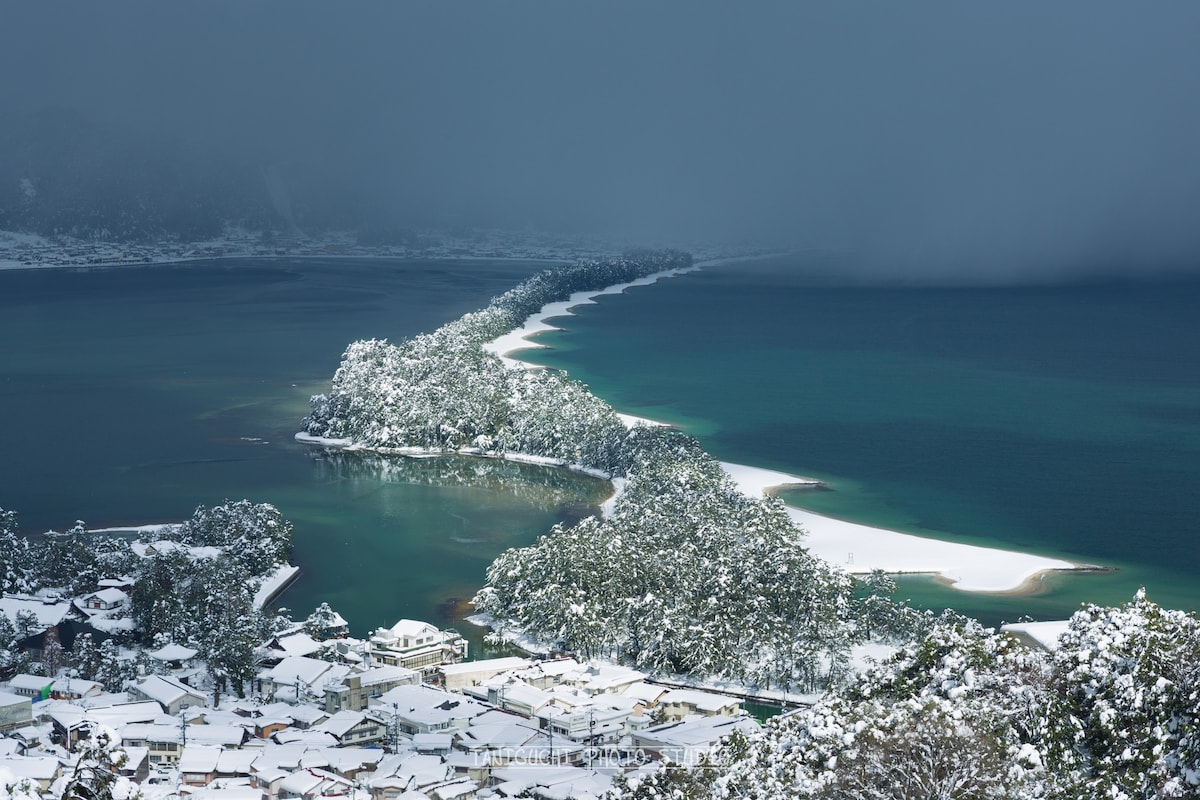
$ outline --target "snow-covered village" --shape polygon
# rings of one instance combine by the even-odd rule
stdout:
[[[189,796],[253,800],[355,796],[388,800],[407,798],[600,797],[612,788],[614,778],[653,768],[656,762],[697,763],[725,735],[759,728],[735,697],[648,681],[645,672],[608,663],[514,656],[468,661],[467,642],[461,635],[406,618],[363,639],[350,638],[345,619],[325,605],[300,624],[280,628],[256,647],[253,676],[226,696],[216,690],[212,670],[198,649],[167,641],[155,648],[134,650],[113,644],[128,627],[132,580],[100,579],[95,590],[75,597],[4,595],[0,610],[37,634],[17,638],[8,653],[11,666],[0,688],[0,765],[29,796],[58,793],[96,758],[143,797]],[[88,745],[99,737],[110,743],[102,755]]]

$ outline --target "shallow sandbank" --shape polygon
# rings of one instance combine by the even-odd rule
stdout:
[[[547,304],[536,313],[527,318],[522,326],[483,345],[484,349],[497,355],[507,366],[525,368],[540,366],[526,361],[518,361],[508,356],[515,351],[546,347],[529,339],[539,333],[559,329],[547,322],[550,318],[573,315],[572,308],[595,302],[595,297],[608,294],[619,294],[629,287],[653,284],[662,278],[673,276],[696,270],[697,266],[687,268],[666,270],[628,282],[614,285],[598,290],[575,292],[566,300]]]
[[[803,544],[815,555],[851,573],[864,574],[878,569],[891,573],[935,574],[948,585],[959,590],[978,592],[1029,593],[1037,591],[1043,575],[1050,571],[1094,568],[1058,559],[1011,551],[928,538],[836,519],[788,505],[787,510],[792,519],[808,533]],[[784,486],[813,485],[820,481],[742,465],[723,463],[724,468],[747,496],[760,497]]]

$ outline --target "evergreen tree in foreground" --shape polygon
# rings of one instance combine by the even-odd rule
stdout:
[[[831,691],[813,706],[771,719],[758,734],[732,736],[709,759],[705,781],[698,785],[691,770],[667,769],[617,790],[612,796],[718,798],[992,798],[1064,800],[1083,798],[1188,798],[1200,796],[1200,627],[1193,614],[1159,608],[1141,593],[1120,609],[1088,605],[1075,614],[1053,653],[1029,649],[1010,636],[985,629],[973,621],[946,615],[923,637],[840,690]]]

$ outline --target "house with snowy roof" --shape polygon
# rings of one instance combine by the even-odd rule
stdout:
[[[114,588],[122,590],[127,593],[131,592],[136,580],[129,576],[121,576],[116,578],[104,578],[97,581],[97,587],[100,589]]]
[[[414,670],[398,666],[384,666],[347,674],[340,681],[326,683],[324,688],[325,710],[330,713],[345,710],[361,711],[367,708],[372,700],[397,687],[413,685],[419,685],[421,681],[421,673]]]
[[[182,784],[186,786],[197,787],[207,786],[216,778],[218,760],[223,748],[211,745],[189,744],[183,749],[176,766],[179,771]]]
[[[465,728],[471,720],[489,711],[490,707],[464,695],[448,692],[424,685],[407,685],[394,688],[372,702],[372,709],[394,721],[401,732],[408,736],[423,733],[432,733]]]
[[[533,797],[544,798],[600,798],[612,787],[612,778],[590,769],[564,765],[526,764],[516,764],[495,769],[491,774],[491,784],[497,798]]]
[[[103,687],[100,683],[77,678],[57,678],[53,680],[43,676],[22,673],[12,677],[8,683],[9,691],[20,696],[31,698],[34,702],[47,699],[74,700],[99,697],[103,692]]]
[[[208,746],[224,749],[240,748],[250,737],[246,730],[237,726],[219,725],[188,725],[182,726],[177,723],[152,722],[127,724],[117,729],[123,746],[148,748],[150,764],[177,764],[185,746]]]
[[[45,713],[52,725],[51,739],[56,743],[73,750],[80,739],[89,736],[93,722],[118,730],[129,723],[149,723],[163,716],[162,708],[157,702],[146,702],[121,703],[100,707],[86,707],[72,703],[59,703]]]
[[[125,592],[117,588],[104,588],[86,595],[76,601],[85,611],[111,611],[128,603],[129,597]]]
[[[9,620],[15,622],[22,611],[33,614],[41,628],[46,628],[57,624],[65,620],[72,613],[72,606],[70,602],[50,597],[41,597],[25,595],[3,594],[0,598],[0,612],[7,616]],[[73,612],[77,617],[79,612]]]
[[[738,730],[751,735],[760,728],[759,724],[751,717],[745,715],[733,717],[719,716],[695,716],[651,727],[632,735],[632,747],[644,752],[654,759],[668,759],[676,763],[695,764],[723,738]]]
[[[380,762],[385,756],[384,751],[377,747],[331,747],[306,749],[300,758],[300,768],[321,768],[352,780],[357,780],[362,774],[374,772]]]
[[[541,749],[550,745],[549,740],[539,728],[538,723],[513,714],[495,710],[491,710],[472,719],[469,726],[458,735],[456,744],[458,748],[472,754],[489,753],[492,763],[496,763],[497,751],[505,751],[504,761],[514,759],[519,751],[526,754],[520,758],[541,755]]]
[[[185,708],[206,705],[206,697],[178,680],[167,676],[151,675],[128,687],[128,692],[133,700],[147,700],[159,703],[166,714],[174,716]]]
[[[447,782],[426,788],[423,793],[434,800],[474,800],[477,796],[479,785],[468,778],[458,778]]]
[[[443,665],[436,669],[439,682],[448,691],[460,691],[465,687],[483,683],[494,677],[513,670],[527,667],[531,663],[529,659],[517,657],[503,657],[460,663]]]
[[[532,686],[542,689],[548,689],[563,683],[567,676],[575,675],[584,668],[574,657],[559,658],[537,661],[523,668],[513,671],[512,676]]]
[[[42,792],[48,791],[50,787],[64,772],[64,762],[57,757],[49,756],[23,756],[19,757],[0,757],[0,774],[6,772],[17,778],[26,778],[34,782]]]
[[[606,693],[619,694],[631,686],[644,680],[648,675],[630,668],[618,665],[598,663],[585,665],[582,670],[564,675],[563,683],[578,687],[591,694],[602,694]]]
[[[0,736],[0,757],[13,757],[20,756],[26,753],[29,749],[27,744],[21,737],[6,737]]]
[[[659,719],[663,722],[680,720],[692,715],[737,717],[741,712],[740,700],[731,696],[689,689],[672,689],[658,700]]]
[[[257,687],[259,692],[269,698],[278,696],[298,702],[311,698],[323,697],[324,692],[323,687],[326,683],[340,683],[350,672],[350,666],[304,656],[289,656],[280,660],[275,666],[262,670],[257,676]]]
[[[333,714],[330,718],[315,726],[310,730],[331,733],[342,747],[359,747],[370,746],[382,741],[386,734],[386,725],[377,716],[362,712],[346,710]]]
[[[518,680],[512,679],[488,685],[487,701],[495,707],[527,717],[534,716],[552,701],[553,695],[548,691],[536,688]]]
[[[43,675],[35,675],[24,673],[19,673],[10,678],[7,684],[8,691],[19,696],[37,699],[48,699],[53,688],[54,680]]]
[[[265,660],[269,663],[275,660],[280,660],[290,657],[301,657],[310,656],[322,650],[326,645],[320,641],[316,640],[301,628],[294,628],[274,635],[264,646],[265,654]]]
[[[236,778],[249,780],[253,762],[259,755],[258,749],[249,747],[237,748],[226,748],[222,747],[218,755],[215,778],[220,779],[227,779]]]
[[[308,729],[328,718],[329,714],[322,709],[308,705],[295,705],[290,707],[288,714],[292,719],[292,725],[299,729]]]
[[[48,647],[55,642],[61,649],[61,653],[73,653],[77,638],[84,635],[91,636],[93,644],[97,645],[111,638],[109,634],[87,623],[70,618],[66,618],[51,624],[43,631],[16,641],[16,648],[28,654],[33,661],[45,661]]]
[[[0,691],[0,734],[33,724],[32,701],[30,697],[8,692]]]
[[[418,754],[433,755],[446,755],[452,751],[454,738],[453,733],[419,733],[412,736],[412,747]]]
[[[268,741],[281,745],[291,745],[314,749],[339,747],[340,743],[335,735],[329,732],[312,729],[303,730],[292,727],[274,732]]]
[[[148,749],[148,760],[151,765],[163,764],[174,765],[179,759],[184,743],[181,727],[177,724],[153,723],[127,723],[117,729],[123,747],[139,747]]]
[[[343,796],[350,796],[354,789],[354,783],[333,773],[318,769],[309,769],[295,771],[279,781],[277,797],[281,800],[296,798],[303,800],[315,800],[320,797]]]
[[[403,618],[390,628],[379,628],[369,637],[369,654],[373,662],[412,669],[430,671],[439,665],[463,662],[468,655],[468,641],[452,628],[444,631],[426,622]]]
[[[639,705],[634,709],[610,705],[594,704],[586,707],[570,709],[548,706],[537,713],[537,718],[544,722],[546,730],[552,731],[555,738],[563,738],[587,744],[608,744],[616,742],[629,733],[649,727],[652,721]]]
[[[648,708],[656,706],[661,698],[671,691],[669,687],[649,683],[641,681],[628,686],[620,695],[624,697],[635,699]]]
[[[406,754],[402,755],[390,755],[381,760],[372,776],[366,783],[373,800],[397,800],[409,793],[419,793],[430,787],[447,783],[454,778],[453,772],[442,759],[435,755]]]
[[[252,785],[259,787],[264,797],[276,797],[279,791],[278,783],[285,777],[298,770],[321,769],[351,780],[356,779],[361,772],[371,772],[382,759],[387,758],[382,750],[373,748],[359,748],[345,749],[334,746],[310,746],[303,743],[285,744],[267,742],[261,748],[249,749],[240,752],[254,752],[254,757],[251,763],[250,776]]]

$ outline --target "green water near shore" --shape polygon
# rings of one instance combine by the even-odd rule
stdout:
[[[832,491],[784,494],[796,503],[835,517],[954,540],[1032,552],[1110,567],[1112,573],[1049,576],[1036,596],[1020,598],[955,592],[924,578],[902,578],[900,595],[928,607],[953,606],[993,623],[1027,614],[1040,618],[1068,616],[1082,602],[1123,603],[1142,585],[1162,604],[1190,609],[1197,601],[1200,462],[1200,283],[1193,281],[1076,286],[964,289],[839,286],[808,277],[802,260],[714,267],[605,298],[555,322],[566,330],[538,337],[553,349],[532,353],[529,360],[566,370],[622,411],[674,423],[697,436],[711,453],[725,460],[826,479]]]
[[[241,498],[273,503],[295,524],[295,559],[303,574],[278,600],[301,617],[326,600],[347,618],[358,635],[406,616],[461,627],[461,603],[481,587],[486,566],[504,548],[528,543],[558,521],[574,519],[603,499],[607,483],[533,465],[478,463],[466,468],[428,460],[385,475],[370,459],[327,459],[293,440],[312,393],[326,390],[346,345],[357,338],[399,338],[432,329],[482,305],[546,264],[540,262],[231,261],[140,268],[0,272],[0,414],[9,455],[0,463],[0,507],[19,511],[21,530],[30,533],[69,527],[78,518],[95,528],[181,520],[197,506]]]

